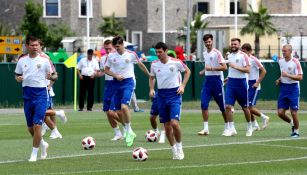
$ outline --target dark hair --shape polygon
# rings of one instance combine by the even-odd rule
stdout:
[[[155,49],[161,49],[162,48],[165,52],[168,48],[166,44],[162,42],[158,42],[155,46]]]
[[[203,36],[203,40],[204,42],[208,40],[209,39],[213,40],[213,35],[211,34],[206,34]]]
[[[248,43],[244,43],[241,48],[246,50],[246,51],[250,52],[252,49],[251,45]]]
[[[93,55],[94,52],[93,49],[88,49],[87,54],[89,55]]]
[[[241,43],[241,40],[238,38],[232,38],[231,41],[239,41],[237,42]]]
[[[27,36],[26,40],[26,44],[29,45],[30,41],[39,41],[39,44],[41,42],[40,39],[34,36]]]
[[[112,41],[108,39],[109,40],[105,40],[104,43],[104,45],[107,45],[112,44]]]
[[[123,44],[124,42],[122,41],[124,41],[122,37],[120,36],[115,36],[112,40],[112,45]]]

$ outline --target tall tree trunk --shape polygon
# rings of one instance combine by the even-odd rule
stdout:
[[[259,39],[259,35],[255,34],[255,42],[254,40],[255,47],[254,51],[255,49],[255,55],[258,59],[259,57],[260,43]]]

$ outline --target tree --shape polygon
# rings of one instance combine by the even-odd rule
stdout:
[[[247,16],[243,18],[247,22],[246,26],[243,27],[240,32],[241,35],[250,34],[254,34],[255,36],[254,45],[255,43],[255,54],[258,58],[259,57],[260,43],[260,37],[266,35],[271,35],[275,33],[276,33],[277,30],[272,22],[270,21],[271,17],[268,13],[266,8],[261,4],[260,3],[259,11],[255,13],[250,4],[249,6],[251,10],[247,11]]]
[[[11,33],[9,27],[4,24],[0,23],[0,36],[4,36],[12,34]]]
[[[47,25],[40,20],[43,15],[43,8],[40,4],[36,4],[31,0],[27,0],[26,4],[25,5],[25,10],[26,12],[23,18],[23,22],[21,26],[21,30],[25,36],[32,35],[37,37],[41,39],[46,43],[47,39],[47,33],[48,29]]]
[[[47,40],[45,44],[47,46],[49,51],[55,51],[59,48],[62,47],[62,43],[61,42],[64,36],[69,37],[69,36],[73,36],[75,35],[65,23],[62,22],[57,24],[52,24],[48,26],[49,29],[47,35]]]
[[[115,18],[115,14],[113,13],[111,16],[107,17],[103,17],[102,20],[103,20],[99,27],[99,29],[101,32],[102,36],[113,36],[117,35],[124,36],[125,34],[125,29],[123,25],[123,21]]]
[[[197,41],[197,31],[199,30],[203,30],[208,27],[206,26],[210,23],[209,22],[205,22],[205,24],[201,19],[202,13],[198,13],[195,17],[193,23],[194,21],[193,25],[190,25],[190,34],[191,46],[192,44],[191,50],[195,50],[196,49]],[[182,35],[179,35],[177,38],[180,44],[180,41],[186,41],[186,33]],[[182,27],[178,28],[178,31],[186,31],[187,22],[188,21],[184,20],[184,27]]]

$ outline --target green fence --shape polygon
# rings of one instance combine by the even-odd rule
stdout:
[[[0,66],[0,107],[7,107],[22,106],[22,91],[21,84],[16,82],[14,78],[15,63],[2,63]],[[54,90],[56,94],[54,101],[57,104],[72,104],[73,102],[74,87],[73,86],[73,69],[68,69],[61,63],[55,65],[57,71],[59,75],[59,79],[54,86]],[[275,80],[279,77],[280,73],[278,64],[275,62],[270,63],[264,63],[264,65],[267,70],[267,74],[261,85],[262,89],[260,94],[259,99],[264,100],[276,100],[278,96],[279,90],[278,86],[275,85]],[[183,100],[189,101],[192,100],[199,100],[200,96],[201,86],[204,78],[198,75],[199,71],[203,68],[204,64],[201,62],[186,62],[187,66],[191,69],[191,76],[184,93]],[[142,99],[149,100],[148,94],[149,92],[148,79],[142,71],[136,65],[135,69],[136,79],[137,80],[136,89],[137,98]],[[95,101],[100,102],[102,101],[104,85],[104,77],[96,78],[95,87]],[[307,101],[307,82],[306,77],[301,83],[301,101]],[[307,74],[307,62],[301,62],[302,68],[305,76]],[[145,62],[145,65],[149,68],[151,63]],[[225,77],[228,76],[225,71]],[[79,80],[78,82],[78,88],[79,86]]]

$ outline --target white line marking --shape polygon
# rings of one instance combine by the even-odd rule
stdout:
[[[293,146],[282,145],[278,145],[274,144],[275,145],[269,144],[262,144],[258,143],[260,144],[253,144],[256,145],[263,146],[276,147],[285,148],[298,149],[307,150],[307,147],[303,147]]]
[[[299,138],[294,138],[296,139],[290,138],[282,138],[276,139],[258,140],[254,141],[236,142],[221,143],[211,144],[206,144],[196,145],[184,146],[184,148],[193,148],[204,147],[223,146],[233,145],[248,144],[263,143],[279,141],[299,140],[307,139],[307,137],[301,137]],[[46,159],[50,160],[55,159],[70,158],[88,156],[105,155],[114,154],[118,154],[129,153],[132,151],[130,150],[124,150],[126,151],[107,152],[95,153],[83,154],[79,154],[67,155],[50,157]],[[4,161],[0,161],[0,164],[14,163],[26,161],[24,160],[6,160]],[[165,148],[162,148],[146,149],[150,151],[155,151],[168,150],[171,148],[169,147]]]
[[[226,163],[210,164],[202,165],[204,164],[197,165],[177,166],[173,166],[148,168],[143,168],[123,169],[112,169],[98,170],[84,171],[64,172],[47,173],[44,175],[48,175],[61,174],[63,175],[68,174],[83,174],[94,173],[113,172],[124,172],[131,171],[129,172],[138,171],[157,170],[172,169],[176,169],[195,168],[211,167],[224,166],[229,166],[240,165],[255,164],[268,163],[279,162],[292,161],[299,160],[303,160],[307,159],[307,156],[303,156],[305,157],[296,157],[281,159],[264,160],[258,161],[237,162],[231,163]],[[31,175],[35,175],[37,174],[33,174]]]

